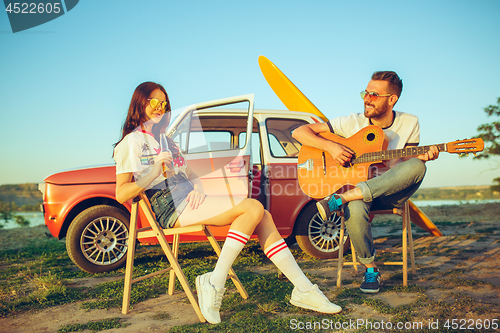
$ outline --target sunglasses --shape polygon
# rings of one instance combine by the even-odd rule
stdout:
[[[164,112],[167,104],[167,101],[165,101],[161,102],[161,101],[155,98],[151,98],[153,99],[147,99],[150,101],[150,105],[154,110],[158,108],[159,106]]]
[[[378,93],[372,92],[368,92],[365,90],[360,93],[362,99],[364,100],[367,95],[368,95],[371,101],[375,102],[379,100],[381,96],[382,97],[387,97],[392,95],[393,94],[379,95]]]

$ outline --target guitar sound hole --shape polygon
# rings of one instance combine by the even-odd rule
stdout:
[[[370,142],[375,140],[375,134],[373,133],[369,133],[366,138],[369,142],[370,140]]]

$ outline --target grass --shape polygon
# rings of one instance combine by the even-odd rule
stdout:
[[[479,254],[465,247],[457,248],[448,244],[465,240],[475,242],[492,240],[485,234],[452,236],[438,246],[432,245],[415,249],[417,258],[425,256],[445,256],[457,264],[447,270],[424,266],[418,268],[418,280],[410,280],[410,286],[402,287],[402,275],[399,267],[382,267],[383,283],[380,293],[376,296],[364,294],[359,291],[360,274],[343,280],[344,289],[334,288],[335,277],[325,273],[317,274],[306,273],[344,309],[341,314],[330,316],[319,314],[294,307],[289,302],[293,286],[288,281],[277,279],[276,269],[266,273],[257,273],[256,268],[270,264],[256,242],[249,242],[233,265],[249,295],[249,299],[243,300],[230,281],[227,285],[228,289],[221,308],[222,323],[218,325],[199,324],[184,325],[171,328],[168,332],[258,332],[267,331],[274,332],[289,331],[294,323],[305,323],[311,327],[299,330],[306,332],[320,332],[322,328],[314,327],[315,323],[327,323],[333,327],[357,318],[361,309],[368,309],[374,314],[369,323],[378,325],[382,319],[393,322],[410,322],[424,319],[439,321],[441,326],[449,318],[486,318],[495,305],[485,300],[479,302],[467,292],[474,288],[485,288],[498,297],[500,288],[492,283],[466,278],[473,269],[464,265],[464,258]],[[0,317],[9,317],[18,314],[76,302],[85,310],[106,309],[119,313],[122,301],[124,268],[113,272],[91,275],[77,269],[68,258],[64,244],[55,240],[47,240],[36,246],[28,246],[18,251],[0,251]],[[209,244],[181,244],[179,261],[193,289],[196,276],[212,270],[217,259]],[[132,286],[131,305],[165,294],[168,286],[168,273],[137,283]],[[160,247],[139,247],[136,257],[134,275],[141,275],[164,268],[167,264]],[[73,332],[87,330],[94,332],[110,329],[118,330],[127,325],[127,319],[112,318],[62,326],[58,332]],[[299,250],[292,249],[294,256],[299,259],[299,265],[306,270],[329,267],[334,271],[337,262],[310,258]],[[100,283],[93,287],[79,287],[72,282],[75,278],[116,277],[116,280]],[[412,299],[408,305],[391,306],[383,299],[393,294],[404,295]],[[159,309],[158,313],[151,315],[151,319],[166,322],[175,319],[169,312]],[[399,258],[400,254],[380,253],[379,260],[390,260]],[[430,291],[443,293],[443,299],[429,298]],[[442,326],[428,332],[445,332]],[[360,327],[356,332],[370,331]],[[176,290],[182,290],[177,281]]]
[[[120,328],[128,326],[122,323],[123,320],[119,318],[112,318],[96,321],[92,321],[85,324],[78,324],[66,325],[60,328],[57,332],[60,333],[79,332],[85,330],[89,330],[95,332],[106,330],[114,328]]]

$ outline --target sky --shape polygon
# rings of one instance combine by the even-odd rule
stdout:
[[[0,151],[1,161],[0,184],[43,182],[44,177],[62,170],[85,166],[112,163],[112,146],[120,137],[120,132],[133,91],[142,81],[160,82],[167,90],[173,109],[200,102],[251,93],[255,93],[255,107],[265,109],[286,109],[264,79],[258,65],[258,55],[264,55],[280,68],[311,101],[329,118],[364,111],[359,92],[365,89],[372,73],[378,70],[395,70],[403,80],[404,88],[395,110],[416,114],[420,119],[421,145],[437,144],[476,136],[478,125],[496,120],[484,114],[483,108],[495,103],[500,95],[500,19],[500,0],[340,1],[260,1],[85,0],[57,19],[25,31],[12,33],[6,12],[0,13]],[[438,160],[428,163],[428,171],[422,187],[489,185],[500,173],[500,158],[482,161],[459,157],[455,154],[442,153]]]

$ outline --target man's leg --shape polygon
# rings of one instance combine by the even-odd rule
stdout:
[[[359,200],[369,203],[373,202],[377,197],[384,206],[388,204],[400,208],[404,203],[418,189],[422,182],[426,171],[425,163],[416,157],[399,164],[382,175],[357,184],[353,189],[341,194],[333,194],[317,203],[318,210],[324,220],[328,219],[334,211],[338,210],[344,204],[352,201]]]
[[[373,243],[371,225],[369,222],[369,212],[371,203],[366,203],[360,200],[356,200],[348,203],[344,209],[345,223],[346,228],[351,241],[356,251],[360,263],[364,265],[370,264],[374,261],[375,255],[375,249]]]
[[[380,275],[374,262],[375,256],[375,251],[372,237],[371,226],[368,215],[370,208],[379,209],[391,207],[401,207],[421,185],[426,171],[425,163],[418,159],[413,158],[398,165],[381,176],[359,183],[357,187],[340,195],[343,203],[347,203],[345,211],[345,224],[349,235],[358,255],[358,259],[366,268],[365,276],[361,288],[362,291],[372,293],[378,291]]]
[[[373,200],[378,198],[381,204],[400,208],[413,194],[418,189],[422,182],[426,172],[426,167],[424,162],[417,158],[413,158],[399,164],[382,175],[357,184],[357,189],[361,190],[363,202],[373,202]],[[372,207],[378,209],[383,207]]]
[[[379,291],[380,275],[374,261],[376,252],[374,246],[372,237],[371,224],[369,221],[369,212],[371,203],[366,203],[361,200],[355,200],[348,203],[344,211],[345,217],[345,225],[353,246],[356,250],[359,262],[363,264],[366,269],[363,280],[360,286],[360,291],[367,293],[375,293]]]

